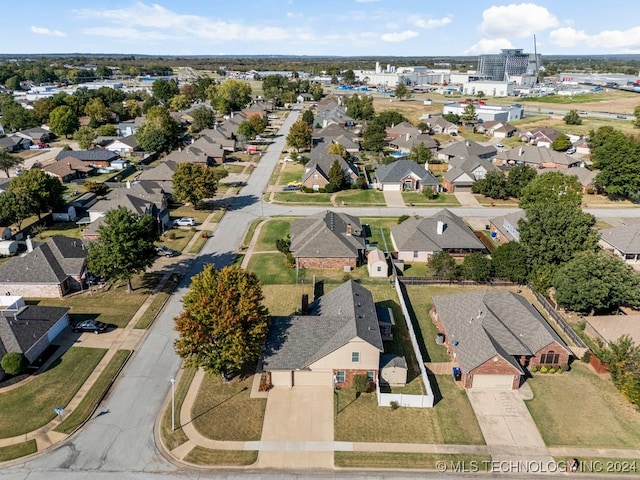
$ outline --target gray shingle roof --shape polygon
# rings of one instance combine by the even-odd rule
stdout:
[[[119,188],[112,188],[107,195],[94,204],[88,211],[105,212],[123,206],[131,211],[141,215],[149,213],[154,214],[158,210],[164,209],[165,196],[162,193],[148,189],[147,184],[135,183],[128,188],[122,184],[115,184]]]
[[[339,155],[335,154],[329,154],[327,151],[328,145],[312,149],[310,153],[310,160],[305,167],[305,172],[302,178],[302,182],[306,181],[311,176],[316,172],[322,175],[328,180],[328,173],[334,162],[337,160],[343,170],[345,177],[357,176],[358,169]]]
[[[21,353],[28,351],[38,340],[48,332],[51,327],[67,313],[70,309],[66,307],[51,307],[29,305],[18,310],[0,310],[0,339],[8,351],[15,351]]]
[[[433,303],[445,329],[449,341],[464,371],[469,372],[496,355],[502,356],[521,372],[521,368],[513,357],[521,355],[532,356],[541,349],[555,342],[570,353],[568,347],[535,308],[521,296],[504,290],[484,290],[451,295],[433,296]]]
[[[383,352],[383,344],[379,329],[375,306],[371,293],[359,284],[349,280],[309,305],[312,315],[274,318],[268,334],[264,355],[264,370],[292,370],[308,368],[313,363],[357,338],[361,339]]]
[[[0,283],[13,283],[60,284],[69,276],[79,276],[83,271],[87,256],[87,252],[80,240],[57,235],[50,238],[47,242],[37,245],[32,252],[20,257],[15,257],[0,266]]]
[[[293,222],[291,226],[291,251],[296,258],[358,258],[365,247],[365,240],[362,236],[362,228],[358,218],[342,213],[326,211]],[[351,235],[347,234],[348,224],[351,228]]]
[[[484,146],[476,142],[468,140],[464,140],[462,141],[454,142],[437,153],[453,157],[471,157],[475,156],[485,158],[491,157],[497,153],[497,149],[493,146]]]
[[[450,168],[444,173],[443,178],[451,182],[452,182],[464,175],[468,176],[473,184],[476,179],[473,172],[482,167],[487,172],[500,170],[488,160],[474,156],[472,157],[455,157],[449,160]]]
[[[412,174],[418,177],[422,185],[429,186],[436,186],[440,184],[432,173],[412,160],[399,160],[389,164],[380,166],[376,170],[376,176],[379,183],[397,183],[402,181],[408,176]]]
[[[601,231],[601,239],[621,252],[625,254],[640,254],[640,223],[634,223]]]
[[[580,159],[573,157],[562,152],[557,152],[545,147],[529,146],[523,146],[499,153],[496,158],[507,162],[516,163],[525,163],[536,166],[544,164],[572,165],[580,163]]]
[[[62,150],[55,156],[56,160],[61,160],[70,157],[89,162],[94,161],[107,161],[109,162],[120,158],[118,154],[105,149],[96,148],[96,149],[73,151],[69,150],[69,151]]]
[[[468,226],[458,217],[447,209],[443,209],[431,217],[421,219],[417,217],[411,217],[398,225],[391,227],[391,234],[399,251],[419,251],[434,252],[444,250],[456,250],[461,249],[482,251],[485,247]],[[441,235],[437,233],[439,220],[444,223],[444,229]]]
[[[405,357],[399,355],[391,354],[385,354],[380,356],[380,369],[387,367],[394,367],[407,369],[407,363]]]

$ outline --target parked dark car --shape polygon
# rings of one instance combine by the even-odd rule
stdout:
[[[617,114],[616,118],[621,119],[627,119],[627,116],[625,115],[620,115],[622,114],[618,115]]]
[[[76,324],[72,328],[73,332],[79,333],[80,332],[92,332],[96,334],[105,332],[108,325],[95,319],[91,319],[82,321]]]
[[[282,191],[295,191],[299,190],[299,186],[293,185],[286,185],[282,187]]]

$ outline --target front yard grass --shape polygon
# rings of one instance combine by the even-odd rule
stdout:
[[[462,465],[466,465],[469,469],[472,465],[476,465],[479,471],[483,471],[487,469],[491,461],[491,455],[436,454],[424,453],[396,452],[362,452],[354,451],[352,452],[340,451],[334,453],[334,462],[337,467],[350,468],[354,468],[366,466],[368,468],[385,468],[396,469],[400,468],[415,469],[429,469],[433,471],[440,462],[444,462],[448,466],[457,464]]]
[[[10,461],[14,459],[23,457],[37,452],[37,446],[36,441],[37,440],[33,439],[28,441],[3,447],[0,447],[0,462]]]
[[[0,438],[12,437],[36,430],[54,419],[56,415],[52,408],[66,406],[98,364],[107,350],[94,348],[72,347],[58,359],[44,372],[38,375],[23,385],[0,395]]]
[[[78,225],[74,222],[56,222],[42,230],[37,234],[37,239],[42,240],[46,240],[53,236],[57,235],[61,235],[72,238],[81,239],[82,237],[82,232]]]
[[[336,194],[335,201],[337,205],[360,206],[385,206],[386,204],[383,193],[380,191],[372,189],[368,190],[354,189],[341,191]]]
[[[76,430],[91,414],[99,402],[102,398],[131,353],[131,350],[118,350],[114,356],[109,362],[99,377],[83,398],[77,408],[60,423],[55,429],[58,432],[69,434]]]
[[[284,217],[278,217],[280,218],[267,220],[261,227],[259,236],[255,246],[255,252],[276,251],[276,241],[279,239],[284,239],[290,232],[291,223],[293,219]]]
[[[640,414],[615,388],[609,379],[595,374],[587,366],[575,361],[570,372],[560,375],[535,375],[527,381],[535,395],[533,399],[525,402],[547,446],[563,446],[617,448],[640,448]]]
[[[220,466],[248,466],[253,464],[257,461],[258,455],[258,451],[242,450],[214,450],[196,446],[188,453],[184,459],[185,461],[196,465],[211,466],[215,465]]]
[[[248,264],[247,270],[255,273],[262,284],[265,285],[295,284],[296,280],[296,272],[295,268],[287,268],[284,264],[286,258],[284,254],[279,252],[277,253],[252,254]]]
[[[292,183],[297,183],[301,182],[304,172],[305,168],[302,164],[295,162],[287,162],[280,178],[279,185],[283,186]],[[275,171],[279,171],[278,167]]]
[[[195,227],[192,231],[192,227],[176,227],[165,232],[160,238],[156,245],[162,245],[177,251],[182,252],[185,248],[196,232]]]
[[[406,205],[409,206],[412,204],[415,206],[446,207],[459,207],[460,204],[454,194],[446,193],[441,193],[434,199],[426,197],[423,193],[417,192],[402,192],[402,197]]]
[[[325,205],[331,206],[331,194],[327,193],[303,193],[299,191],[294,192],[278,192],[274,194],[274,202],[277,203],[302,204]]]
[[[225,383],[220,375],[214,375],[206,374],[203,380],[191,413],[194,427],[207,438],[216,440],[233,441],[255,441],[260,440],[266,404],[266,398],[250,398],[253,379],[253,374],[246,377],[237,377],[230,381]]]
[[[192,217],[198,223],[203,223],[212,212],[214,208],[207,208],[195,209],[192,205],[188,205],[181,205],[171,210],[170,215],[172,220],[184,217]]]
[[[460,444],[483,445],[484,441],[481,431],[464,390],[457,387],[451,376],[442,376],[432,377],[432,385],[441,399],[431,408],[399,408],[394,410],[389,407],[379,407],[374,393],[362,394],[357,400],[353,389],[339,390],[335,404],[334,428],[336,441],[444,444]]]
[[[28,303],[44,306],[52,306],[71,307],[70,317],[74,322],[90,318],[96,318],[104,323],[111,324],[121,328],[125,327],[157,284],[160,278],[157,274],[147,274],[141,277],[137,276],[133,278],[134,291],[127,294],[125,285],[112,286],[109,290],[70,296],[63,299],[46,298],[38,299],[29,299]]]
[[[485,207],[493,206],[498,207],[518,207],[518,199],[512,198],[505,200],[493,199],[480,194],[474,194],[474,196],[481,205]]]

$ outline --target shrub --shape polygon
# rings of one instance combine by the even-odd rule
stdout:
[[[174,240],[176,237],[176,233],[173,231],[169,231],[166,236],[170,240]]]
[[[398,409],[400,406],[398,402],[396,401],[391,401],[390,404],[391,409],[394,410]]]
[[[286,254],[285,261],[285,267],[290,268],[294,268],[296,263],[295,258],[291,252],[287,252]]]
[[[7,352],[3,357],[0,364],[5,372],[10,375],[17,375],[23,372],[28,366],[28,362],[26,358],[22,353],[14,352]]]
[[[563,373],[569,371],[569,369],[570,369],[568,364],[563,364],[558,367],[558,373]]]
[[[555,373],[556,371],[554,367],[550,367],[548,370],[548,373],[551,374]]]
[[[398,219],[397,223],[400,224],[402,223],[409,218],[409,215],[401,215]]]
[[[534,373],[539,371],[539,367],[540,366],[534,365],[530,367],[530,371]]]
[[[583,355],[580,360],[584,363],[590,363],[591,353],[588,349]]]
[[[353,376],[353,386],[356,392],[357,397],[361,393],[365,393],[369,391],[370,384],[370,380],[368,379],[367,375],[363,374],[358,374]]]
[[[349,273],[345,272],[342,277],[342,282],[349,282],[347,281],[351,280],[351,275]]]
[[[546,366],[542,366],[540,369],[540,373],[546,374],[548,371],[547,367]]]

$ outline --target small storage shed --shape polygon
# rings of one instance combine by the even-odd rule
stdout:
[[[386,278],[388,275],[388,267],[386,259],[384,253],[378,249],[368,251],[367,256],[367,265],[368,273],[370,277],[379,278]]]
[[[405,357],[392,354],[385,354],[380,356],[380,385],[389,386],[405,386],[407,379],[407,365]]]
[[[18,242],[11,240],[2,240],[0,243],[0,256],[10,256],[16,254],[18,250]]]

